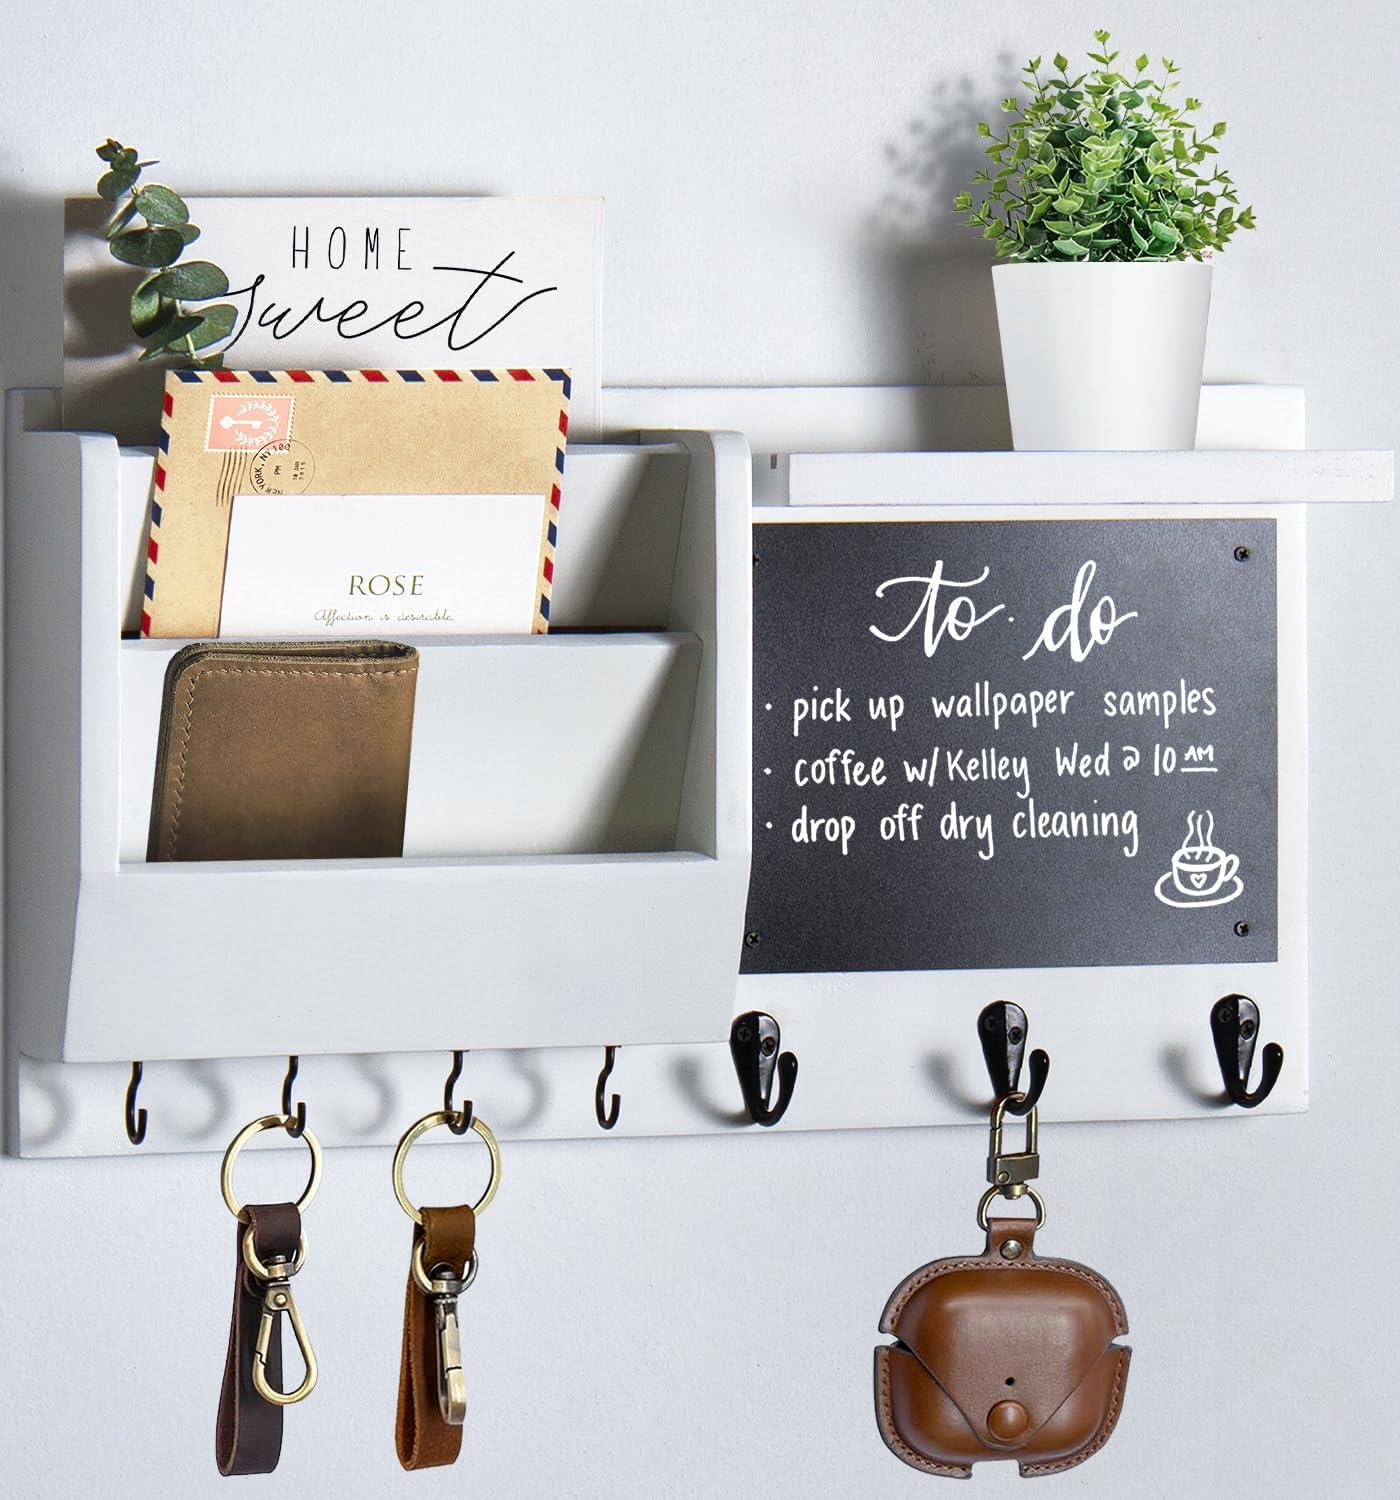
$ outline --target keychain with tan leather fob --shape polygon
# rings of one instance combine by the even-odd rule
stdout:
[[[492,1131],[475,1115],[470,1100],[455,1110],[450,1103],[451,1090],[462,1061],[459,1053],[445,1093],[445,1108],[420,1117],[402,1136],[393,1161],[393,1185],[398,1202],[415,1225],[406,1290],[396,1428],[396,1449],[401,1465],[407,1470],[449,1465],[458,1457],[467,1407],[467,1394],[458,1318],[458,1298],[470,1288],[477,1275],[476,1218],[490,1204],[500,1183],[500,1152]],[[492,1175],[478,1202],[440,1208],[414,1206],[404,1186],[404,1166],[409,1150],[423,1133],[443,1125],[457,1135],[473,1131],[488,1146]]]
[[[976,1216],[988,1239],[981,1255],[934,1260],[904,1280],[886,1305],[879,1327],[898,1341],[875,1350],[875,1400],[878,1425],[885,1442],[901,1460],[931,1475],[967,1478],[978,1460],[1016,1459],[1023,1478],[1058,1473],[1084,1462],[1108,1441],[1120,1413],[1131,1350],[1113,1341],[1129,1329],[1120,1296],[1100,1274],[1075,1262],[1037,1257],[1033,1238],[1044,1223],[1044,1204],[1030,1183],[1039,1170],[1037,1113],[1029,1108],[1025,1149],[1016,1153],[1003,1149],[1004,1117],[1024,1096],[1012,1093],[999,1099],[992,1112],[987,1187]],[[988,1209],[996,1198],[1027,1198],[1036,1208],[1034,1218],[989,1218]]]

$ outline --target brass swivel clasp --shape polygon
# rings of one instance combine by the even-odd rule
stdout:
[[[998,1099],[991,1113],[987,1168],[988,1187],[979,1205],[978,1222],[985,1229],[987,1208],[998,1195],[1008,1200],[1029,1197],[1035,1206],[1037,1226],[1044,1221],[1044,1203],[1030,1184],[1039,1175],[1040,1161],[1038,1146],[1038,1109],[1032,1105],[1026,1116],[1026,1130],[1022,1151],[1007,1151],[1004,1141],[1005,1118],[1008,1106],[1021,1100],[1021,1094],[1011,1093]]]
[[[1007,1095],[998,1100],[992,1112],[987,1167],[987,1181],[1009,1199],[1022,1196],[1028,1183],[1039,1175],[1038,1128],[1038,1110],[1033,1106],[1027,1115],[1024,1149],[1018,1152],[1006,1151],[1003,1140],[1006,1110],[1009,1104],[1015,1101],[1016,1096]]]
[[[467,1406],[466,1379],[462,1364],[457,1298],[470,1287],[476,1275],[479,1264],[474,1250],[461,1278],[451,1275],[452,1268],[444,1264],[433,1266],[430,1271],[424,1267],[422,1241],[415,1243],[412,1258],[413,1279],[418,1288],[432,1305],[435,1323],[438,1360],[438,1397],[441,1416],[445,1423],[455,1426],[464,1425]]]
[[[290,1286],[290,1277],[300,1269],[304,1261],[305,1249],[303,1240],[292,1260],[272,1259],[264,1264],[252,1249],[252,1235],[246,1235],[243,1241],[243,1258],[250,1273],[263,1283],[261,1311],[256,1335],[251,1375],[254,1388],[263,1399],[276,1406],[289,1406],[305,1399],[314,1389],[318,1375],[317,1361]],[[278,1391],[268,1380],[267,1364],[270,1345],[277,1318],[286,1314],[304,1363],[305,1372],[301,1383],[292,1391]]]

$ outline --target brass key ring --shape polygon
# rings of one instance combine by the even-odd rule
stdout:
[[[432,1129],[449,1124],[458,1118],[457,1112],[435,1111],[422,1117],[409,1127],[400,1140],[393,1160],[392,1177],[396,1198],[405,1213],[417,1224],[423,1224],[422,1212],[408,1198],[403,1179],[404,1166],[409,1150],[425,1134]],[[479,1214],[487,1208],[496,1194],[501,1179],[501,1158],[498,1143],[491,1129],[474,1115],[469,1126],[485,1143],[490,1154],[491,1176],[485,1191],[473,1206],[474,1212]]]
[[[274,1114],[261,1117],[249,1123],[233,1139],[225,1152],[221,1168],[220,1181],[222,1197],[230,1213],[236,1218],[241,1218],[243,1206],[235,1197],[232,1188],[233,1167],[237,1156],[247,1142],[258,1133],[274,1129],[285,1129],[295,1123],[295,1116]],[[305,1143],[311,1154],[310,1174],[305,1189],[295,1205],[299,1213],[304,1213],[318,1190],[322,1168],[322,1151],[318,1140],[311,1130],[305,1129],[299,1138]]]

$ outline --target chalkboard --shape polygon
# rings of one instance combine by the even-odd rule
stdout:
[[[745,974],[1268,962],[1277,954],[1276,530],[1272,519],[762,523],[754,525],[754,810],[752,874],[741,968]]]

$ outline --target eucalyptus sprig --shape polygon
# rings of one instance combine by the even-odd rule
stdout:
[[[138,153],[110,138],[95,153],[109,167],[97,184],[98,195],[116,205],[105,231],[111,254],[122,263],[151,271],[131,294],[130,313],[132,329],[145,346],[141,361],[167,356],[185,357],[201,368],[216,368],[222,363],[220,354],[200,354],[231,335],[237,319],[237,309],[231,304],[188,306],[224,295],[230,286],[226,274],[210,260],[177,261],[201,231],[190,222],[187,204],[172,189],[156,183],[140,184],[142,170],[157,163],[138,160]]]
[[[976,126],[990,161],[971,178],[970,190],[957,195],[952,206],[996,245],[997,254],[1018,261],[1113,261],[1202,259],[1207,252],[1223,249],[1237,230],[1256,227],[1252,207],[1240,208],[1233,180],[1217,160],[1217,141],[1227,133],[1224,121],[1204,131],[1188,118],[1202,108],[1198,98],[1176,99],[1178,66],[1170,59],[1161,58],[1161,77],[1155,76],[1145,53],[1126,72],[1115,66],[1121,53],[1109,50],[1110,32],[1098,29],[1094,34],[1099,50],[1087,53],[1093,69],[1071,78],[1069,58],[1056,54],[1052,73],[1042,79],[1040,58],[1030,60],[1023,71],[1028,97],[1003,99],[1000,109],[1014,117],[1001,137],[984,121]]]

